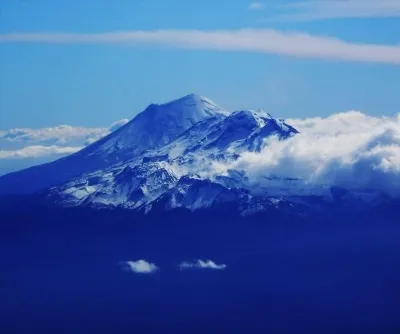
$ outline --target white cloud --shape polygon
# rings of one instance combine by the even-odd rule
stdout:
[[[17,128],[5,130],[0,130],[0,175],[36,165],[53,161],[57,159],[76,152],[86,146],[91,144],[96,141],[127,123],[127,118],[114,123],[108,128],[92,128],[76,127],[68,125],[62,125],[53,127],[39,128],[35,129],[31,128]]]
[[[217,264],[214,262],[210,260],[204,260],[198,259],[197,261],[193,262],[182,262],[179,266],[180,269],[204,269],[221,270],[226,269],[227,266],[224,264]]]
[[[136,261],[127,261],[123,263],[125,268],[135,273],[144,274],[150,274],[155,272],[160,269],[153,263],[148,262],[145,260],[140,260]]]
[[[219,173],[230,168],[244,170],[255,185],[263,182],[266,176],[294,177],[303,179],[305,183],[343,186],[347,188],[364,188],[380,190],[392,195],[400,195],[400,114],[395,117],[372,117],[356,111],[349,112],[336,114],[326,118],[298,119],[287,120],[287,123],[297,128],[301,133],[291,138],[281,141],[274,137],[267,140],[266,145],[260,153],[246,152],[235,162],[227,166],[219,164],[215,166]]]
[[[75,127],[67,125],[34,129],[32,128],[17,128],[5,130],[0,130],[0,147],[3,147],[0,151],[0,159],[5,159],[47,157],[53,155],[65,155],[73,153],[82,148],[98,140],[111,132],[116,130],[127,123],[128,119],[123,119],[114,123],[108,128],[93,128]]]
[[[0,140],[12,143],[27,143],[31,144],[36,143],[47,143],[57,145],[70,144],[73,142],[78,142],[82,145],[88,141],[95,141],[126,124],[130,120],[123,119],[113,123],[109,128],[94,128],[76,127],[68,125],[62,125],[53,127],[39,128],[36,129],[32,128],[16,128],[5,130],[0,130]]]
[[[0,150],[0,159],[15,159],[34,158],[43,157],[53,155],[66,155],[74,153],[83,148],[81,147],[63,147],[55,145],[48,146],[36,145],[28,146],[23,148],[14,150]]]
[[[400,1],[396,0],[301,0],[303,1],[294,2],[280,6],[280,8],[288,12],[277,17],[279,19],[288,20],[303,21],[318,20],[338,18],[374,17],[400,17]]]
[[[86,140],[96,140],[102,137],[108,133],[108,129],[102,128],[91,128],[75,127],[67,125],[61,125],[59,126],[35,129],[29,128],[16,128],[3,131],[0,131],[0,140],[5,142],[14,143],[20,143],[25,145],[34,144],[66,145],[71,145],[71,143],[83,145]]]
[[[265,9],[265,4],[260,2],[253,2],[249,5],[248,9],[251,10],[261,10]]]
[[[349,61],[379,63],[400,64],[400,45],[384,45],[350,42],[331,37],[320,36],[297,32],[286,32],[270,29],[242,29],[240,30],[211,30],[207,31],[195,30],[175,30],[135,31],[96,33],[6,33],[0,34],[0,43],[22,42],[67,44],[72,43],[94,44],[99,43],[136,45],[155,45],[191,49],[197,49],[227,51],[237,51],[274,54],[306,58],[324,59],[340,61]]]

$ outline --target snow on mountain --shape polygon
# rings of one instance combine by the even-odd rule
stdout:
[[[184,208],[193,211],[204,209],[213,209],[218,210],[219,208],[228,206],[242,215],[246,215],[274,208],[274,203],[265,198],[251,195],[248,190],[238,187],[230,188],[209,179],[204,179],[195,175],[191,175],[182,177],[175,186],[163,194],[154,201],[143,207],[146,213],[152,210],[169,210],[177,208]]]
[[[48,195],[58,202],[66,206],[88,205],[97,206],[123,206],[129,208],[137,208],[146,203],[155,199],[173,186],[178,181],[178,177],[167,162],[152,162],[144,164],[130,165],[129,164],[105,170],[94,172],[75,179],[65,185],[51,188]]]
[[[274,119],[271,115],[261,110],[243,110],[235,112],[228,117],[224,123],[223,131],[215,144],[219,147],[229,145],[234,141],[236,145],[231,148],[234,149],[255,151],[259,151],[263,145],[264,141],[267,137],[275,135],[282,139],[287,138],[299,132],[282,121]]]
[[[199,122],[191,128],[182,134],[175,140],[161,149],[155,154],[168,154],[170,158],[179,158],[179,156],[184,156],[187,162],[192,157],[206,156],[210,159],[214,159],[233,157],[237,157],[241,152],[254,150],[259,151],[264,144],[264,140],[270,136],[275,135],[282,139],[287,138],[297,133],[297,130],[281,121],[275,120],[272,116],[261,110],[255,111],[249,110],[235,111],[227,117],[214,116]]]
[[[107,137],[100,141],[95,145],[84,150],[80,153],[86,156],[99,154],[108,159],[110,155],[115,156],[119,159],[131,158],[142,154],[146,151],[156,149],[169,143],[185,131],[189,129],[197,123],[208,118],[220,115],[227,115],[228,113],[206,98],[191,94],[177,100],[167,103],[159,105],[155,104],[150,105],[141,113],[115,133]]]

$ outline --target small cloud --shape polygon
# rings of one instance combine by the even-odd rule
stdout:
[[[160,269],[153,263],[147,262],[148,261],[141,259],[143,260],[133,261],[127,261],[123,263],[123,264],[125,268],[126,269],[135,273],[144,274],[148,274],[156,272],[156,271]]]
[[[118,121],[113,123],[110,127],[109,130],[111,132],[113,132],[117,130],[129,122],[129,119],[122,119]]]
[[[260,2],[254,2],[250,4],[248,8],[250,10],[261,10],[265,9],[265,4]]]
[[[221,270],[226,269],[227,266],[224,264],[217,264],[214,262],[210,260],[206,260],[204,261],[200,259],[196,260],[198,261],[192,262],[183,262],[178,266],[181,270],[188,269],[204,269]]]

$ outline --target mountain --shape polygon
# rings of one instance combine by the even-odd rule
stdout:
[[[226,117],[229,113],[216,105],[208,99],[192,94],[179,99],[162,105],[152,104],[128,123],[112,133],[80,151],[76,153],[56,161],[8,174],[0,178],[0,194],[29,194],[59,184],[66,182],[73,178],[86,173],[109,167],[117,163],[143,155],[145,152],[157,149],[171,142],[178,136],[200,121],[210,118],[218,118]]]
[[[26,194],[33,193],[51,203],[65,207],[126,208],[144,213],[182,208],[192,211],[201,210],[215,210],[225,206],[242,215],[273,210],[282,210],[299,213],[309,209],[316,211],[340,205],[354,208],[386,203],[388,199],[377,191],[340,189],[321,184],[310,184],[292,175],[285,177],[266,175],[258,180],[250,180],[244,170],[231,168],[232,164],[245,152],[259,152],[266,144],[266,139],[274,135],[280,140],[285,140],[298,134],[297,130],[282,120],[276,119],[263,110],[241,110],[229,113],[206,98],[192,94],[162,105],[152,104],[122,127],[77,153],[54,162],[7,175],[0,178],[0,194]]]
[[[207,99],[191,95],[182,99],[163,105],[169,122],[164,122],[162,129],[156,130],[157,138],[164,138],[166,133],[173,133],[174,140],[169,138],[161,144],[152,145],[153,149],[142,150],[130,156],[123,156],[121,161],[107,168],[100,169],[73,179],[65,184],[52,188],[47,192],[52,200],[66,206],[120,207],[140,210],[147,212],[154,208],[166,210],[181,207],[191,210],[203,208],[213,208],[221,204],[231,204],[238,200],[242,202],[241,211],[255,211],[254,204],[261,200],[249,193],[251,187],[245,175],[239,171],[229,171],[227,175],[219,175],[213,171],[215,162],[228,164],[237,159],[241,153],[248,151],[259,151],[267,137],[275,135],[282,140],[298,133],[294,128],[282,121],[274,119],[271,115],[261,110],[242,110],[228,114]],[[203,101],[210,106],[206,114],[192,109],[193,101]],[[147,127],[139,130],[143,136],[152,137],[155,130]],[[105,144],[99,143],[100,151],[114,154],[115,150],[104,149]],[[188,128],[175,137],[177,129],[176,124],[183,124],[180,129]],[[136,122],[137,118],[144,118],[148,115],[145,111],[131,122]],[[121,135],[119,141],[125,140],[123,147],[132,147]],[[273,205],[272,202],[261,199],[264,205]],[[192,119],[182,118],[182,114],[190,115]],[[142,124],[152,124],[147,120],[141,120]],[[177,120],[173,121],[175,113]],[[146,111],[152,109],[151,105]],[[120,151],[118,157],[122,157]]]

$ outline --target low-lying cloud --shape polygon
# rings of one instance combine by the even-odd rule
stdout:
[[[117,130],[128,122],[126,118],[113,123],[109,128],[89,128],[64,125],[42,128],[16,128],[5,130],[0,130],[0,175],[20,169],[43,163],[50,162],[58,158],[74,153],[98,140],[112,132]]]
[[[32,145],[47,145],[70,146],[83,146],[91,143],[118,129],[127,123],[128,119],[123,119],[114,123],[108,128],[94,128],[76,127],[68,125],[62,125],[53,127],[39,128],[16,128],[5,130],[0,130],[0,142],[4,148],[4,146],[16,146],[21,145],[25,146]]]
[[[93,128],[75,127],[67,125],[60,125],[60,126],[41,128],[36,129],[30,128],[16,128],[3,131],[0,131],[0,138],[1,142],[7,142],[10,144],[37,144],[64,145],[74,143],[83,143],[89,140],[95,140],[100,138],[110,131],[106,128]]]
[[[155,272],[159,270],[159,269],[155,264],[142,259],[141,260],[135,261],[127,261],[123,263],[125,269],[126,269],[135,273],[142,274],[150,274]]]
[[[6,33],[0,34],[0,43],[41,43],[64,44],[121,44],[135,46],[146,45],[174,47],[185,49],[212,50],[218,51],[264,53],[304,58],[325,59],[340,61],[354,61],[358,62],[400,64],[400,46],[395,44],[389,45],[347,41],[332,37],[320,36],[302,32],[290,32],[271,29],[241,29],[237,30],[163,30],[145,31],[141,30],[117,32],[91,33],[68,33],[46,32]]]
[[[227,266],[224,264],[217,264],[214,262],[210,260],[204,260],[198,259],[197,261],[191,262],[184,262],[180,263],[178,267],[182,270],[187,269],[202,269],[221,270],[226,269]]]
[[[127,123],[128,119],[123,119],[114,123],[108,128],[91,128],[77,127],[66,125],[51,127],[32,129],[34,128],[17,128],[6,130],[0,130],[0,159],[19,158],[17,159],[36,157],[41,157],[55,155],[71,154],[111,133]]]
[[[261,152],[246,152],[235,162],[227,166],[216,163],[215,168],[219,174],[224,170],[233,169],[244,170],[253,184],[262,184],[269,176],[301,178],[305,184],[320,184],[339,187],[373,189],[382,191],[390,195],[400,195],[400,115],[393,117],[372,117],[356,111],[343,112],[326,118],[296,119],[290,119],[286,121],[299,130],[300,134],[286,140],[281,141],[274,137],[268,138]]]
[[[18,159],[33,158],[37,158],[45,156],[53,156],[66,155],[74,153],[78,151],[84,147],[74,147],[51,145],[52,146],[33,145],[31,146],[27,146],[23,148],[14,150],[0,150],[0,159]]]

